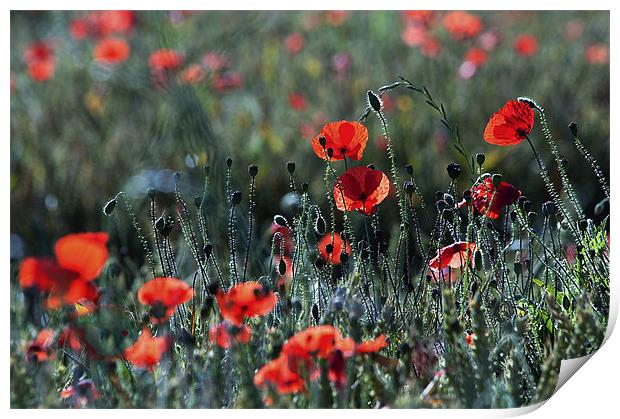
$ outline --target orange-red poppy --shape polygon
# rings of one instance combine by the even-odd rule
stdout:
[[[182,65],[183,61],[183,56],[179,53],[173,50],[167,49],[161,49],[152,53],[149,58],[148,62],[151,69],[156,72],[162,72],[174,70],[178,68]]]
[[[152,371],[154,366],[159,363],[163,355],[168,349],[170,345],[170,341],[168,337],[153,337],[150,330],[148,328],[144,328],[141,334],[134,344],[124,350],[124,358],[138,368],[144,369]]]
[[[496,188],[489,176],[483,180],[475,185],[471,188],[472,204],[475,215],[485,215],[491,219],[498,219],[503,208],[511,204],[521,196],[522,192],[507,182],[501,182]]]
[[[515,50],[518,54],[523,56],[528,57],[535,55],[538,49],[538,42],[536,38],[532,35],[528,34],[520,34],[515,40],[513,45]]]
[[[29,75],[34,81],[41,82],[49,80],[53,75],[55,68],[55,56],[54,51],[50,43],[45,41],[37,41],[32,44],[25,50],[23,58]]]
[[[184,69],[180,76],[179,76],[181,83],[191,85],[197,84],[203,81],[206,75],[203,67],[199,64],[193,64]]]
[[[79,302],[84,299],[92,301],[96,300],[97,294],[97,289],[91,282],[99,275],[108,257],[108,253],[106,245],[108,238],[107,233],[79,233],[67,235],[57,241],[54,248],[56,259],[28,257],[21,262],[18,276],[21,288],[33,288],[41,292],[50,292],[47,302],[48,308],[53,309]]]
[[[121,38],[108,38],[98,42],[95,46],[93,54],[96,61],[105,64],[116,64],[125,61],[129,57],[130,51],[129,45],[125,39]]]
[[[476,66],[483,65],[487,58],[487,52],[481,48],[473,47],[468,50],[465,55],[464,59],[469,62]]]
[[[351,252],[351,247],[348,241],[345,244],[340,235],[336,233],[326,233],[321,239],[318,244],[319,253],[324,261],[333,265],[339,265],[341,262],[341,253],[343,253],[343,246],[345,246],[345,253],[350,256]],[[331,248],[331,252],[327,251]]]
[[[299,32],[295,32],[288,35],[285,39],[285,47],[287,51],[293,54],[296,54],[302,51],[305,42],[303,36]]]
[[[388,177],[381,171],[364,166],[350,168],[343,174],[339,176],[334,187],[334,198],[337,208],[341,211],[351,212],[356,210],[365,215],[371,215],[376,211],[376,206],[386,198],[389,192],[390,184]]]
[[[305,383],[302,377],[296,372],[292,371],[289,367],[288,357],[282,355],[277,358],[267,363],[258,370],[254,377],[254,384],[258,387],[263,387],[268,384],[274,385],[279,394],[297,393],[305,390]]]
[[[312,139],[311,145],[316,155],[322,159],[326,160],[330,159],[328,153],[331,148],[333,154],[330,160],[343,160],[345,156],[355,160],[360,160],[368,140],[368,132],[366,127],[357,121],[351,122],[343,120],[342,121],[332,122],[324,125],[319,134]],[[321,138],[325,138],[325,149],[321,144]]]
[[[127,10],[106,10],[104,11],[92,12],[91,19],[95,19],[99,36],[106,36],[115,33],[128,33],[133,27],[135,20],[135,12]]]
[[[216,344],[221,347],[227,349],[231,347],[233,342],[242,343],[248,343],[251,336],[251,329],[247,324],[240,327],[232,325],[226,322],[223,322],[211,327],[209,331],[209,336],[210,342]]]
[[[429,262],[429,268],[437,270],[441,270],[447,267],[455,269],[464,267],[467,263],[467,261],[472,261],[477,247],[475,243],[467,242],[456,242],[451,245],[441,248],[438,255]]]
[[[534,121],[534,112],[530,105],[521,101],[511,100],[504,105],[500,110],[492,115],[486,126],[484,133],[484,140],[491,144],[505,146],[517,144],[524,140],[526,135],[530,133],[533,127]]]
[[[219,289],[216,296],[222,317],[235,325],[240,326],[246,318],[264,315],[270,312],[277,302],[277,297],[273,291],[265,289],[262,283],[250,281],[233,286],[226,293]]]
[[[177,306],[190,300],[194,295],[194,290],[187,284],[178,278],[170,277],[159,277],[146,282],[140,289],[138,293],[138,300],[143,304],[152,306],[155,309],[151,312],[158,312],[151,316],[155,323],[162,322],[168,319],[174,312]],[[156,311],[161,310],[161,313]]]
[[[310,327],[294,335],[286,342],[282,348],[282,352],[287,353],[300,349],[304,353],[321,358],[327,358],[334,349],[337,343],[342,337],[339,331],[333,325],[320,325],[322,326]]]
[[[45,361],[54,357],[54,354],[52,346],[54,337],[54,331],[50,329],[43,329],[38,334],[34,340],[28,344],[25,353],[26,360],[32,360],[40,362]]]
[[[444,26],[448,31],[454,40],[461,40],[474,37],[482,30],[482,23],[479,17],[466,11],[451,11],[444,16],[443,23]]]
[[[388,345],[384,334],[380,334],[377,338],[369,341],[364,341],[357,345],[356,350],[357,353],[375,353],[386,347]]]

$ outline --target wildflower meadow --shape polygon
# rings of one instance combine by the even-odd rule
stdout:
[[[557,385],[561,360],[590,355],[602,345],[610,313],[609,277],[609,12],[567,11],[15,11],[11,13],[11,142],[10,401],[14,408],[511,408],[548,400]]]

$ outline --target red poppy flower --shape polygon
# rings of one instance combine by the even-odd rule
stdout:
[[[191,85],[197,84],[204,80],[205,76],[205,72],[200,64],[192,64],[185,69],[180,75],[180,79],[181,83]]]
[[[477,247],[475,243],[467,242],[458,242],[440,249],[439,254],[429,262],[429,268],[437,270],[441,270],[447,267],[454,268],[452,269],[462,268],[468,261],[472,262]]]
[[[167,337],[159,337],[153,338],[151,332],[148,328],[144,328],[141,334],[135,343],[129,347],[124,352],[124,358],[138,368],[144,369],[152,371],[154,366],[159,363],[163,354],[168,350],[170,342]]]
[[[77,40],[81,40],[87,38],[90,32],[88,20],[83,18],[76,18],[71,20],[69,27],[69,31],[72,37]]]
[[[345,10],[331,10],[326,12],[326,21],[331,25],[335,26],[339,26],[343,24],[345,22],[348,17],[350,12]]]
[[[243,84],[243,79],[240,73],[236,72],[227,72],[222,74],[218,74],[213,80],[212,84],[213,88],[217,91],[224,91],[233,89],[238,87]]]
[[[467,333],[464,339],[468,346],[473,346],[475,342],[475,334],[473,333]]]
[[[129,57],[130,49],[128,42],[121,38],[108,38],[98,42],[95,47],[93,53],[95,60],[104,64],[116,64],[125,61]]]
[[[597,65],[605,64],[609,63],[609,47],[604,44],[593,44],[587,48],[585,53],[586,59],[590,64]]]
[[[327,263],[334,265],[339,265],[341,262],[340,254],[342,253],[344,242],[339,234],[335,233],[328,233],[323,236],[320,241],[318,245],[319,252],[323,260]],[[347,240],[345,251],[347,255],[351,255],[351,249],[350,244]],[[331,253],[327,251],[327,246],[329,245],[333,246]]]
[[[37,41],[29,46],[24,53],[23,59],[26,64],[29,75],[34,81],[40,82],[49,80],[53,75],[55,68],[55,55],[50,43],[43,41]]]
[[[491,219],[498,219],[503,208],[513,203],[522,193],[518,189],[506,182],[501,182],[498,187],[495,187],[490,176],[481,181],[471,188],[472,204],[475,215],[485,215]]]
[[[421,46],[421,50],[422,54],[428,57],[433,58],[438,57],[442,50],[442,45],[435,37],[428,35],[424,40]]]
[[[33,341],[29,343],[25,352],[26,360],[33,360],[39,362],[45,361],[54,357],[54,353],[52,349],[52,345],[54,336],[54,331],[50,329],[42,329]]]
[[[233,342],[242,343],[248,343],[251,336],[251,329],[248,325],[244,325],[239,328],[225,322],[223,322],[211,327],[209,331],[209,336],[210,342],[216,344],[222,348],[227,349],[231,347]]]
[[[215,72],[226,69],[230,64],[230,60],[224,55],[213,52],[209,52],[202,57],[202,62],[205,67],[211,71]]]
[[[281,356],[269,362],[260,368],[255,375],[254,380],[254,384],[258,387],[263,387],[268,384],[274,385],[279,394],[297,393],[305,390],[305,383],[302,377],[296,372],[292,371],[289,367],[288,356]]]
[[[402,17],[405,22],[410,23],[425,23],[423,24],[429,23],[432,19],[434,15],[434,11],[430,10],[406,10],[400,12]]]
[[[107,233],[81,233],[67,235],[58,240],[55,245],[56,261],[45,258],[26,258],[21,263],[18,276],[22,288],[34,288],[41,292],[50,292],[47,302],[48,308],[52,309],[79,302],[84,299],[94,301],[97,296],[97,290],[91,282],[98,276],[108,257],[106,245],[108,238]]]
[[[312,139],[312,147],[316,155],[324,160],[328,160],[327,150],[332,149],[333,153],[332,160],[343,160],[345,156],[355,160],[360,160],[368,140],[368,132],[366,127],[358,122],[351,122],[343,120],[326,124],[318,135]],[[321,137],[325,138],[326,144],[324,149],[320,142]]]
[[[285,47],[287,51],[293,54],[300,53],[304,46],[304,39],[302,35],[298,32],[294,32],[287,36],[285,40]]]
[[[504,107],[492,115],[486,126],[484,133],[484,138],[486,142],[497,145],[504,146],[517,144],[524,140],[526,135],[530,133],[533,127],[534,121],[534,112],[530,105],[522,101],[511,100],[504,105]]]
[[[382,334],[375,339],[368,341],[364,341],[357,345],[356,350],[357,353],[375,353],[386,347],[388,345],[384,334]]]
[[[88,379],[79,380],[76,385],[67,387],[60,392],[60,397],[64,399],[69,399],[73,401],[72,405],[77,408],[83,408],[91,401],[99,399],[100,395],[97,390],[92,380]]]
[[[479,17],[465,11],[451,11],[444,16],[443,23],[444,26],[448,31],[454,40],[461,40],[474,37],[482,30],[482,23]]]
[[[101,36],[106,36],[113,33],[128,33],[133,27],[135,19],[135,12],[126,10],[106,10],[104,11],[92,12],[96,15],[97,27],[98,31]]]
[[[330,354],[327,360],[328,372],[328,379],[335,384],[338,389],[342,389],[346,383],[347,376],[346,373],[346,365],[345,358],[342,352],[338,350],[336,350]]]
[[[140,289],[138,293],[138,300],[143,304],[152,306],[156,312],[159,308],[166,311],[161,313],[151,318],[157,323],[165,321],[173,314],[177,306],[190,300],[194,295],[194,290],[187,284],[178,278],[170,277],[159,277],[145,283]]]
[[[156,72],[162,72],[174,70],[178,68],[182,65],[183,61],[182,55],[175,51],[168,49],[161,49],[154,52],[150,55],[148,63],[151,69]]]
[[[290,107],[294,110],[300,112],[306,109],[306,102],[305,98],[302,94],[294,92],[293,92],[288,95],[289,103]]]
[[[382,172],[365,166],[351,168],[339,177],[334,187],[334,198],[337,208],[341,211],[351,212],[356,210],[365,215],[371,215],[376,211],[376,206],[386,198],[389,192],[390,184],[388,177]]]
[[[480,66],[485,62],[487,58],[487,54],[485,50],[481,48],[474,48],[469,49],[466,53],[464,59],[469,62],[470,62],[476,66]]]
[[[277,297],[273,291],[266,290],[261,283],[250,281],[233,286],[229,291],[225,293],[219,288],[216,297],[222,317],[235,325],[241,326],[245,318],[264,315],[270,312],[277,302]]]
[[[304,353],[321,358],[327,358],[334,349],[337,343],[342,337],[339,331],[333,325],[320,325],[322,326],[310,327],[294,335],[286,342],[282,348],[282,352],[286,353],[301,349]]]
[[[516,52],[520,55],[527,57],[533,56],[537,52],[538,48],[538,42],[536,38],[532,35],[528,34],[520,34],[515,40],[513,45]]]

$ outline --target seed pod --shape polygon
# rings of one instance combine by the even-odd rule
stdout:
[[[319,314],[319,308],[317,304],[313,304],[311,311],[312,316],[316,323],[318,324],[320,319]]]
[[[484,164],[486,157],[483,153],[477,153],[476,158],[476,160],[479,166],[481,166]]]
[[[107,202],[104,206],[103,209],[103,213],[108,216],[111,215],[114,210],[116,206],[117,202],[116,198],[113,198]]]
[[[331,159],[333,157],[334,151],[331,147],[327,149],[327,156]]]
[[[461,168],[459,164],[452,162],[447,167],[447,171],[449,175],[449,177],[453,180],[457,179],[461,173]]]
[[[368,102],[370,106],[374,111],[379,112],[381,111],[382,107],[382,100],[375,93],[370,90],[367,91]]]
[[[327,146],[326,145],[326,138],[324,136],[320,136],[322,137],[319,137],[319,144],[323,147]]]
[[[405,169],[407,173],[409,176],[413,176],[413,168],[411,164],[407,164],[406,166],[405,164]]]
[[[287,269],[286,263],[284,260],[284,258],[280,258],[278,266],[278,272],[280,276],[284,276],[286,272],[286,267]]]
[[[295,162],[291,161],[288,161],[286,167],[287,165],[287,170],[291,176],[294,174],[295,170]]]
[[[482,266],[483,264],[481,251],[478,248],[474,254],[474,263],[475,269],[476,271],[480,271],[482,270]]]
[[[576,123],[574,122],[572,122],[569,124],[569,128],[573,136],[576,137],[578,136],[578,127]]]
[[[256,164],[252,164],[248,166],[248,171],[249,175],[253,178],[256,177],[256,176],[258,172],[258,167]]]
[[[154,199],[156,192],[157,191],[153,188],[148,188],[147,191],[147,196],[152,200]]]
[[[194,204],[197,209],[199,209],[201,207],[202,203],[202,197],[198,196],[195,196],[194,199]]]
[[[240,204],[242,199],[242,195],[241,191],[235,191],[232,195],[232,204],[234,205],[238,205]]]
[[[494,174],[492,177],[492,182],[493,184],[496,188],[499,187],[502,181],[502,175],[500,174]]]
[[[226,163],[227,167],[230,169],[232,165],[232,158],[228,157],[230,158],[227,158]]]

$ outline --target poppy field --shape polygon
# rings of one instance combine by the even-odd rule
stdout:
[[[545,401],[554,393],[561,361],[594,353],[603,342],[609,314],[609,12],[325,11],[289,12],[133,11],[11,12],[11,256],[10,295],[11,407],[26,408],[514,408]]]

